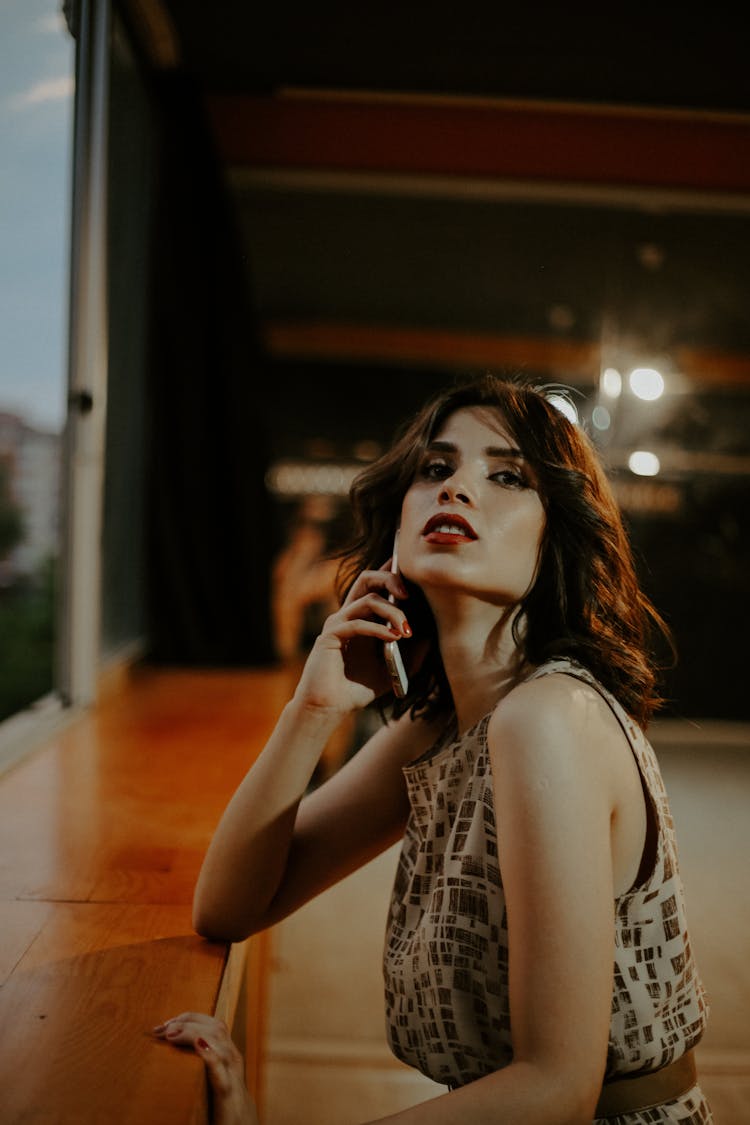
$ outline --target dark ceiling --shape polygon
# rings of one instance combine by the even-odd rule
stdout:
[[[182,66],[197,76],[209,92],[267,93],[284,86],[543,99],[740,111],[750,109],[750,87],[742,13],[732,14],[724,4],[712,9],[666,4],[602,6],[415,3],[354,4],[345,2],[252,4],[244,0],[206,4],[204,0],[165,0]]]
[[[178,69],[195,81],[207,105],[238,212],[260,328],[268,353],[281,359],[414,365],[423,368],[514,367],[591,387],[603,363],[660,361],[708,386],[750,386],[750,341],[746,313],[750,281],[750,89],[744,36],[724,11],[695,20],[684,7],[657,5],[612,10],[489,4],[257,5],[238,0],[207,5],[199,0],[122,0],[146,52],[158,67]]]

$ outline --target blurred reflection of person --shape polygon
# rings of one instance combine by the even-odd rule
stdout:
[[[307,630],[312,625],[315,635],[325,619],[337,606],[335,583],[338,566],[336,560],[327,557],[329,528],[334,516],[334,504],[331,497],[314,495],[304,499],[293,517],[287,543],[273,561],[271,577],[273,636],[277,655],[282,662],[292,662],[305,653],[307,646]],[[311,624],[311,615],[317,620]]]
[[[329,553],[331,542],[337,533],[337,504],[334,497],[316,494],[303,498],[293,516],[287,542],[273,561],[271,575],[271,600],[274,643],[279,660],[293,670],[306,654],[325,620],[338,606],[336,583],[339,561]],[[355,716],[351,716],[329,737],[311,780],[311,787],[316,786],[336,772],[352,749],[352,742],[357,724]]]

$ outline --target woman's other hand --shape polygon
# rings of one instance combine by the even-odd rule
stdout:
[[[186,1012],[170,1019],[152,1030],[155,1036],[179,1047],[192,1048],[205,1064],[212,1097],[212,1109],[211,1120],[214,1125],[258,1125],[257,1110],[245,1084],[243,1058],[232,1039],[226,1024],[222,1021],[203,1013]]]

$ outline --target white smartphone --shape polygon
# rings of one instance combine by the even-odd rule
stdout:
[[[396,697],[402,698],[406,696],[408,689],[408,679],[397,641],[384,642],[384,654],[390,677],[392,689]],[[394,538],[391,566],[391,573],[398,574],[398,528]],[[395,605],[395,599],[394,595],[388,595],[388,601]]]

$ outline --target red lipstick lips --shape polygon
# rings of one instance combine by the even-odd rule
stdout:
[[[428,543],[448,545],[476,540],[478,536],[467,520],[461,516],[448,513],[444,513],[433,516],[429,519],[422,533]]]

